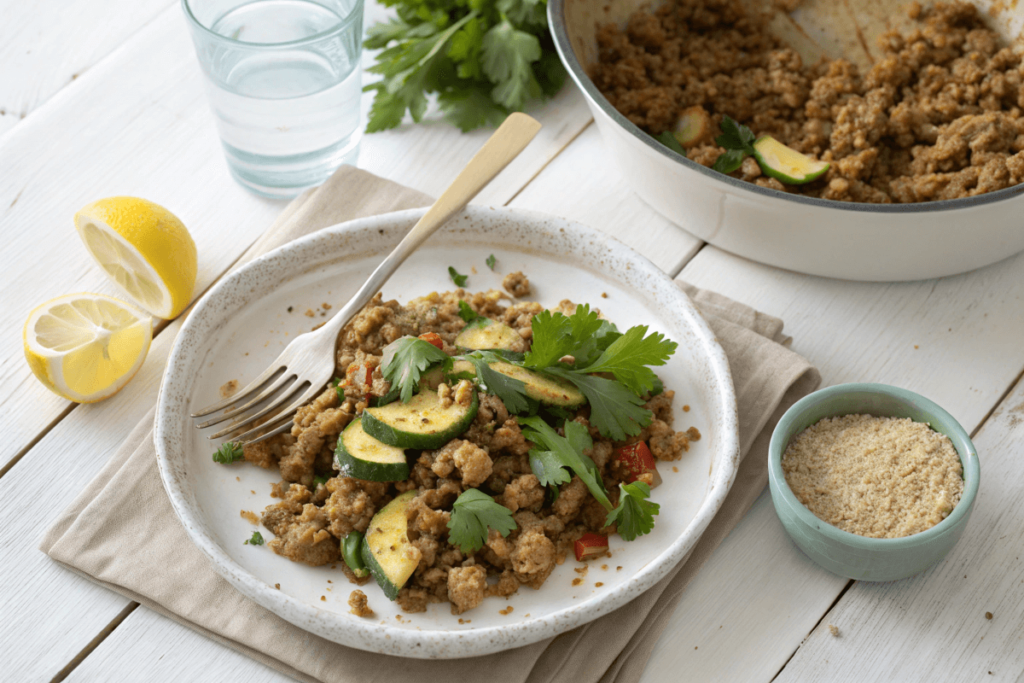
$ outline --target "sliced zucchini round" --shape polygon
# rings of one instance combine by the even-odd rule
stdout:
[[[420,550],[409,542],[407,510],[411,502],[419,492],[413,490],[399,495],[375,514],[367,528],[361,547],[362,560],[387,597],[393,602],[418,565],[421,555]]]
[[[573,385],[560,379],[549,377],[523,367],[509,363],[498,362],[488,364],[492,370],[524,383],[526,395],[545,404],[570,408],[583,405],[586,401],[585,396]]]
[[[383,443],[400,448],[429,449],[439,448],[468,429],[478,410],[478,397],[474,390],[469,407],[453,402],[448,408],[443,408],[437,393],[430,391],[420,391],[407,404],[397,401],[381,407],[365,409],[362,418],[362,426],[366,433]]]
[[[828,170],[830,165],[826,162],[816,160],[786,146],[769,136],[762,136],[753,143],[753,155],[766,175],[773,177],[787,184],[802,184],[810,182],[818,178]]]
[[[523,348],[523,338],[512,328],[502,323],[486,318],[478,318],[461,330],[455,340],[455,345],[461,348],[471,350],[497,350],[512,351],[517,348]]]
[[[339,437],[335,453],[335,462],[340,473],[345,476],[363,480],[383,482],[394,481],[403,481],[409,477],[409,468],[404,449],[383,443],[366,433],[363,428],[362,419],[355,419],[344,429]]]

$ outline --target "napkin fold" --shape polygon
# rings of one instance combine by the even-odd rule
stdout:
[[[39,548],[69,569],[300,681],[356,683],[379,681],[401,683],[443,679],[505,683],[632,683],[637,681],[684,588],[725,537],[749,509],[767,483],[767,449],[773,427],[791,404],[819,386],[820,374],[805,359],[789,350],[782,321],[715,293],[680,283],[712,327],[730,362],[738,403],[742,462],[735,482],[724,504],[690,554],[660,582],[627,605],[584,626],[543,642],[496,654],[456,660],[412,660],[350,649],[305,632],[243,596],[220,577],[190,541],[175,515],[159,478],[152,436],[153,410],[139,423],[101,471],[47,531]],[[294,239],[338,222],[431,204],[430,197],[346,165],[322,186],[297,197],[268,231],[241,256],[238,266]]]

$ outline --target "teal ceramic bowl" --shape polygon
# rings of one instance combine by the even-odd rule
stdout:
[[[958,541],[966,525],[979,490],[980,468],[977,452],[966,431],[951,415],[932,401],[907,390],[880,384],[852,383],[825,388],[802,398],[786,412],[774,430],[769,449],[769,483],[774,507],[786,531],[799,548],[820,566],[836,574],[853,579],[871,581],[890,581],[904,578],[925,570],[941,560]],[[819,519],[800,502],[787,484],[781,464],[782,457],[791,439],[808,427],[826,417],[835,417],[850,414],[868,414],[883,417],[901,417],[928,424],[932,429],[949,437],[961,458],[965,486],[961,500],[947,517],[931,529],[904,538],[886,539],[868,538],[844,531]]]

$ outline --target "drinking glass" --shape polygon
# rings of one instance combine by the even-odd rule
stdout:
[[[239,182],[256,193],[273,197],[291,197],[306,188],[320,184],[343,163],[354,164],[358,156],[360,138],[361,50],[363,0],[182,0],[229,168]]]

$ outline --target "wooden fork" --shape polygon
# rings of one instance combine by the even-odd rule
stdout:
[[[230,420],[228,425],[207,437],[214,440],[234,433],[231,441],[243,445],[258,442],[289,430],[296,411],[319,394],[334,375],[336,341],[341,330],[372,298],[409,255],[431,235],[457,213],[526,147],[542,126],[526,114],[515,113],[509,116],[460,173],[454,181],[376,269],[349,302],[317,330],[303,334],[294,339],[267,369],[235,395],[191,413],[194,419],[222,411],[220,415],[195,426],[202,429]]]

